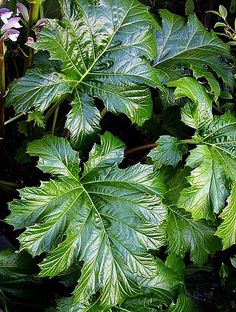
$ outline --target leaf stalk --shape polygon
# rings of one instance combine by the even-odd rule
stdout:
[[[150,144],[148,144],[136,147],[126,150],[124,154],[125,156],[126,157],[130,155],[131,154],[132,154],[146,150],[150,150],[158,146],[156,145],[158,144],[152,143]]]
[[[59,107],[58,105],[56,109],[55,109],[53,121],[52,130],[52,135],[54,135],[56,126],[57,119],[58,117]]]
[[[51,106],[45,115],[45,121],[47,121],[55,111],[57,107],[59,107],[66,99],[68,95],[69,94],[66,94],[64,95],[57,101]]]
[[[126,157],[132,154],[146,150],[150,150],[155,148],[159,145],[155,143],[151,143],[149,144],[148,144],[136,147],[126,150],[124,154],[125,156]],[[184,140],[180,140],[179,142],[186,144],[190,144],[197,145],[200,143],[193,139],[186,139]]]
[[[5,122],[4,123],[5,126],[11,123],[12,122],[13,122],[26,114],[24,111],[23,113],[21,113],[13,117]]]
[[[198,145],[199,143],[199,142],[193,139],[187,139],[183,140],[180,140],[181,143],[193,145]]]

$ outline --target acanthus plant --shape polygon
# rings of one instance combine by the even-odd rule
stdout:
[[[72,276],[74,289],[71,297],[59,299],[56,311],[194,311],[195,307],[184,284],[185,265],[183,259],[188,252],[191,262],[200,267],[218,250],[228,248],[236,243],[236,209],[235,205],[236,189],[236,119],[230,105],[221,106],[221,99],[233,92],[234,82],[229,47],[219,39],[215,33],[206,31],[195,15],[191,15],[186,23],[183,18],[164,10],[160,11],[161,27],[149,12],[147,7],[138,1],[115,0],[60,0],[63,19],[46,19],[36,29],[36,36],[29,46],[35,50],[34,61],[36,65],[9,86],[6,102],[7,107],[13,106],[18,115],[26,114],[40,126],[46,125],[54,113],[52,131],[44,130],[45,136],[28,144],[27,152],[32,156],[39,157],[38,166],[43,172],[50,174],[50,181],[44,182],[38,187],[30,187],[19,190],[20,198],[10,203],[11,214],[5,220],[16,229],[26,229],[19,237],[22,250],[27,250],[33,257],[45,255],[39,264],[40,270],[39,277]],[[123,113],[139,127],[152,116],[152,100],[150,88],[159,89],[162,99],[161,105],[163,109],[171,105],[179,105],[181,109],[181,120],[194,134],[186,138],[172,136],[168,133],[159,137],[148,157],[145,164],[137,164],[125,169],[118,168],[124,156],[125,145],[110,133],[102,133],[100,120],[108,111],[117,114]],[[63,126],[69,138],[54,136],[60,111],[64,114],[64,104],[70,107]],[[79,152],[87,151],[94,144],[86,163],[81,160]],[[158,258],[160,247],[166,247],[167,257],[164,261]]]

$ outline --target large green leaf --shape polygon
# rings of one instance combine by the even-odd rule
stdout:
[[[177,79],[183,76],[183,68],[190,68],[193,72],[196,78],[201,77],[206,78],[213,92],[217,95],[219,95],[219,85],[214,77],[209,70],[213,70],[229,87],[233,88],[234,82],[232,72],[230,68],[223,60],[224,57],[230,58],[229,47],[220,40],[214,32],[207,32],[195,15],[190,15],[186,24],[184,18],[171,13],[166,10],[161,10],[160,13],[162,20],[162,31],[157,31],[156,36],[158,51],[158,55],[155,61],[155,66],[158,70],[164,82]]]
[[[228,200],[228,204],[226,208],[223,211],[220,216],[223,220],[221,224],[218,228],[216,232],[216,235],[220,237],[222,240],[223,245],[224,249],[228,248],[233,245],[236,244],[236,184],[234,184],[231,194]]]
[[[148,165],[137,165],[127,169],[121,170],[118,166],[124,147],[121,142],[109,134],[104,134],[101,147],[94,148],[81,176],[78,154],[72,149],[66,139],[51,136],[47,136],[30,144],[28,150],[32,156],[39,156],[39,168],[53,175],[54,179],[42,183],[40,187],[27,188],[20,190],[21,199],[12,202],[10,206],[12,213],[6,220],[16,228],[22,228],[26,227],[26,231],[20,235],[21,249],[27,249],[34,257],[46,251],[47,255],[41,264],[41,276],[54,276],[65,273],[73,264],[83,261],[81,276],[74,291],[73,308],[77,311],[83,311],[89,304],[91,297],[98,292],[100,293],[100,304],[103,308],[115,305],[123,301],[127,297],[131,297],[140,292],[140,287],[156,276],[158,272],[158,267],[152,255],[148,253],[148,249],[156,249],[164,244],[164,233],[159,228],[166,216],[166,208],[161,202],[161,196],[156,190],[158,180],[152,171],[152,167]]]
[[[60,88],[60,94],[67,94],[71,92],[71,88],[63,88],[64,84],[72,86],[73,94],[72,109],[69,114],[66,124],[72,135],[72,144],[77,147],[92,141],[99,128],[99,112],[96,108],[93,100],[94,96],[102,100],[107,110],[117,113],[124,113],[134,122],[140,125],[151,116],[152,108],[151,96],[148,86],[156,87],[159,83],[156,72],[150,64],[156,55],[156,49],[155,38],[153,30],[157,25],[154,19],[145,6],[135,0],[130,1],[122,0],[118,4],[112,0],[102,0],[98,2],[91,0],[74,1],[62,3],[65,18],[61,21],[55,20],[48,20],[46,26],[39,32],[37,41],[34,45],[35,50],[45,50],[49,52],[52,60],[56,60],[61,62],[60,74],[50,73],[56,77],[63,77],[62,82],[59,78]],[[42,112],[55,101],[54,91],[50,92],[50,85],[45,88],[39,88],[40,81],[46,82],[49,78],[38,71],[35,78],[35,71],[29,72],[24,77],[19,79],[11,85],[7,99],[7,105],[13,105],[17,111],[26,111],[31,107],[35,107]],[[36,82],[37,88],[37,96],[44,99],[43,103],[31,96]]]
[[[191,212],[194,219],[211,219],[214,217],[214,213],[220,213],[225,206],[225,201],[229,194],[231,182],[235,181],[236,173],[236,118],[230,114],[226,114],[222,116],[216,116],[210,124],[205,126],[198,134],[196,137],[200,144],[196,149],[192,150],[186,165],[194,169],[187,181],[192,185],[186,188],[182,192],[178,202],[178,206]]]

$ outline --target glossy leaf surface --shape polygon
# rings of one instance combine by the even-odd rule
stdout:
[[[221,224],[218,228],[216,234],[218,236],[222,239],[222,241],[224,249],[228,248],[233,245],[236,244],[236,185],[235,183],[232,189],[231,194],[228,200],[227,199],[228,204],[226,208],[223,211],[220,216],[223,220]]]
[[[215,72],[219,78],[222,78],[227,85],[233,88],[233,76],[230,68],[222,59],[222,57],[230,58],[229,47],[221,41],[214,32],[207,32],[195,15],[190,15],[187,22],[185,23],[184,18],[171,13],[166,10],[161,10],[160,12],[162,20],[162,31],[157,31],[156,36],[158,51],[158,55],[155,61],[155,65],[164,82],[174,80],[180,78],[183,74],[184,68],[190,68],[197,78],[202,77],[207,80],[213,93],[219,94],[219,84],[209,70],[209,68]]]
[[[196,149],[192,150],[186,165],[194,169],[188,179],[191,186],[184,189],[181,194],[180,198],[178,202],[179,207],[186,209],[187,211],[191,211],[192,215],[195,220],[202,219],[212,219],[215,213],[217,214],[221,212],[225,206],[225,201],[229,195],[231,182],[235,181],[236,173],[236,168],[235,164],[236,156],[236,120],[234,116],[230,114],[226,114],[223,116],[216,116],[210,124],[200,131],[198,137],[201,143]]]
[[[190,259],[195,263],[200,266],[206,263],[209,255],[214,255],[214,253],[222,247],[218,239],[214,236],[215,228],[207,222],[203,220],[195,221],[192,218],[191,214],[183,209],[178,208],[176,204],[178,201],[180,194],[183,189],[187,190],[188,182],[185,180],[189,173],[188,167],[184,169],[176,169],[173,173],[173,169],[166,170],[165,179],[168,191],[165,195],[165,201],[167,202],[168,210],[168,215],[166,227],[166,231],[169,250],[180,257],[184,257],[188,252],[190,255]]]
[[[187,152],[187,147],[184,143],[180,142],[177,138],[166,135],[160,137],[156,143],[157,147],[149,154],[152,158],[155,163],[155,166],[160,167],[163,165],[169,165],[176,166],[178,163],[182,158],[183,154]]]
[[[199,84],[194,78],[189,77],[185,77],[179,79],[175,81],[172,81],[167,84],[170,87],[176,87],[174,94],[177,99],[184,97],[188,97],[192,102],[187,103],[182,110],[181,118],[184,123],[192,128],[197,129],[207,124],[211,121],[213,117],[212,110],[212,101],[206,91],[204,87]]]
[[[155,71],[150,64],[156,55],[154,28],[158,27],[153,17],[148,11],[147,7],[135,0],[131,1],[122,0],[117,3],[112,0],[102,0],[98,2],[90,0],[75,1],[62,4],[65,18],[61,21],[55,20],[48,20],[45,27],[39,32],[37,41],[33,47],[37,50],[45,50],[49,52],[52,60],[61,61],[61,67],[57,70],[61,73],[42,73],[38,70],[29,71],[25,77],[19,79],[11,85],[7,99],[7,105],[13,105],[17,112],[27,111],[30,107],[37,107],[38,110],[43,111],[64,94],[65,98],[72,92],[71,110],[67,119],[66,126],[71,132],[73,146],[80,147],[84,144],[93,143],[94,137],[99,130],[99,112],[95,106],[93,98],[98,98],[102,100],[105,107],[108,111],[119,113],[125,113],[132,121],[140,125],[151,116],[152,106],[150,92],[148,86],[158,87],[159,80]],[[46,87],[39,87],[42,80]],[[35,93],[34,88],[37,88],[37,99]]]
[[[39,255],[44,252],[48,254],[41,264],[41,276],[55,276],[64,273],[76,262],[83,261],[81,276],[74,291],[73,307],[82,311],[89,305],[92,295],[100,291],[100,305],[105,308],[117,304],[127,297],[131,297],[140,292],[140,286],[157,275],[158,269],[153,257],[148,253],[148,249],[156,249],[164,244],[164,234],[159,227],[166,215],[166,208],[161,202],[161,197],[156,190],[158,181],[152,173],[152,167],[147,165],[138,165],[122,170],[116,165],[120,162],[123,149],[121,142],[108,133],[103,138],[101,147],[94,148],[81,176],[80,171],[78,154],[72,150],[66,139],[49,136],[30,144],[28,150],[31,155],[39,156],[39,168],[46,172],[51,173],[54,178],[47,182],[42,182],[41,187],[21,189],[21,200],[12,201],[11,208],[12,212],[7,221],[17,228],[26,227],[26,231],[20,235],[21,248],[26,249],[34,256]]]
[[[166,311],[171,312],[196,312],[197,310],[194,306],[194,304],[191,298],[186,295],[182,293],[178,298],[176,304],[174,304]]]

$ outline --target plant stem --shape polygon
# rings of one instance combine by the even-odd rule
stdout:
[[[136,147],[130,149],[125,151],[124,156],[125,154],[125,157],[129,155],[134,153],[139,152],[146,150],[150,150],[158,146],[156,145],[158,144],[153,143],[149,143],[151,144],[148,144]]]
[[[107,112],[107,109],[105,108],[101,111],[100,115],[102,119],[103,118]]]
[[[5,45],[3,40],[0,40],[0,136],[3,137],[4,137],[5,132],[4,129],[5,109],[4,104],[5,100],[4,95],[5,97],[5,90],[6,86],[5,77]]]
[[[181,143],[190,144],[196,145],[200,143],[193,139],[186,139],[184,140],[180,140]]]
[[[37,21],[39,16],[39,12],[41,1],[42,0],[30,0],[30,7],[29,22],[28,26],[27,37],[33,35],[32,32],[32,28]],[[32,67],[33,59],[33,49],[31,48],[29,48],[28,59],[26,59],[25,69],[28,68]]]
[[[155,143],[152,143],[148,144],[136,147],[126,150],[124,154],[125,156],[125,157],[131,154],[132,154],[146,150],[150,150],[158,146],[159,145]],[[196,145],[200,143],[198,142],[193,139],[187,139],[185,140],[180,140],[179,142],[187,144],[192,144]]]
[[[64,102],[68,95],[69,94],[66,94],[64,95],[56,102],[52,105],[45,115],[45,120],[47,121],[55,111],[58,106]]]
[[[26,114],[24,111],[23,113],[21,113],[13,117],[5,122],[4,123],[5,126],[18,119]]]
[[[9,187],[18,188],[20,187],[20,185],[14,182],[10,182],[2,180],[0,180],[0,185],[4,185]]]
[[[42,0],[40,7],[40,14],[39,12],[40,19],[44,18],[44,0]]]
[[[32,28],[35,23],[36,23],[38,19],[40,6],[41,4],[41,0],[34,0],[30,1],[30,16],[29,23],[30,29]]]
[[[59,110],[59,106],[58,106],[55,111],[54,114],[53,122],[52,129],[52,135],[54,135],[56,126],[57,119]]]

